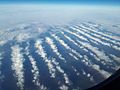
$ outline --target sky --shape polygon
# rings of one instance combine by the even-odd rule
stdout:
[[[0,0],[0,3],[46,3],[50,4],[48,3],[52,4],[50,3],[61,4],[106,4],[110,5],[108,4],[116,5],[120,5],[120,0]]]

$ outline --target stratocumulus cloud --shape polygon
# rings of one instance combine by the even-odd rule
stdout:
[[[80,47],[76,42],[66,35],[65,34],[62,30],[61,32],[60,30],[61,34],[63,34],[65,38],[66,38],[70,41],[74,43],[72,44],[74,44],[79,47]]]
[[[0,70],[1,70],[2,60],[2,54],[0,52]],[[0,77],[1,75],[1,71],[0,72]]]
[[[22,90],[24,89],[24,72],[23,63],[24,61],[23,56],[21,52],[21,47],[18,46],[20,45],[16,45],[11,47],[12,51],[11,57],[13,58],[11,58],[12,62],[12,66],[11,67],[14,72],[15,72],[15,76],[17,79],[17,86]]]
[[[62,85],[61,87],[60,85],[60,90],[68,90],[68,87],[66,85]]]
[[[59,62],[57,62],[55,58],[52,58],[52,62],[55,66],[55,67],[58,71],[58,72],[62,73],[64,79],[66,84],[69,85],[71,84],[67,74],[65,72],[60,66]]]
[[[72,29],[80,33],[81,34],[86,36],[90,39],[96,42],[98,42],[104,45],[110,46],[110,44],[102,41],[99,39],[94,37],[89,34],[87,33],[89,32],[84,32],[84,29],[79,29],[72,27],[71,26]]]
[[[66,84],[69,84],[69,80],[66,73],[63,71],[59,65],[59,63],[54,60],[56,59],[53,58],[50,60],[47,59],[47,55],[44,50],[40,43],[42,42],[37,41],[35,45],[37,49],[38,46],[39,50],[38,48],[39,52],[38,53],[42,56],[40,57],[44,57],[43,58],[47,64],[52,78],[55,78],[56,76],[56,70],[57,70],[61,73],[63,74],[65,81]]]
[[[40,90],[46,90],[47,88],[43,85],[41,84],[39,79],[40,77],[39,69],[38,68],[36,62],[32,56],[30,55],[29,51],[29,43],[27,41],[27,45],[28,45],[25,49],[26,50],[26,54],[28,57],[32,66],[32,70],[31,71],[33,75],[33,80],[32,81],[35,85],[39,87]]]
[[[107,37],[105,35],[107,34],[104,34],[104,33],[100,33],[96,31],[91,29],[89,29],[90,28],[84,27],[84,28],[81,28],[82,31],[85,31],[85,33],[88,33],[87,36],[89,36],[92,37],[93,40],[95,40],[95,41],[100,43],[104,45],[107,45],[107,46],[111,47],[117,50],[120,50],[120,47],[119,46],[120,46],[120,42],[119,41],[115,41],[111,36],[111,39],[110,39]],[[80,27],[78,27],[76,26],[77,28],[80,28]],[[109,43],[106,43],[106,42],[109,42]],[[81,31],[79,31],[80,33]],[[91,31],[93,32],[91,33]],[[119,45],[119,46],[116,46]],[[102,40],[104,40],[102,41]],[[105,42],[105,41],[107,41]],[[86,28],[87,28],[87,29]],[[78,31],[78,30],[77,30]],[[89,31],[90,30],[90,31]],[[83,32],[82,32],[83,33]],[[96,33],[96,34],[95,34]],[[92,36],[91,35],[92,35]],[[94,36],[94,37],[93,37]],[[101,39],[102,39],[102,40]],[[111,40],[112,39],[112,40]]]
[[[46,41],[50,46],[54,53],[55,52],[57,54],[60,59],[65,60],[65,57],[64,59],[60,53],[59,53],[58,49],[51,38],[47,37],[46,36]]]
[[[81,39],[85,41],[89,41],[87,39],[80,35],[76,33],[69,30],[63,30]]]
[[[106,55],[104,52],[98,50],[98,48],[94,47],[88,43],[83,43],[81,42],[82,45],[87,48],[94,52],[98,57],[106,62],[109,62],[110,58],[107,56]]]
[[[115,36],[101,32],[99,29],[97,29],[98,26],[95,27],[94,25],[89,25],[89,27],[85,27],[85,26],[81,24],[80,27],[81,27],[88,30],[89,31],[93,31],[91,32],[98,34],[96,35],[100,34],[98,35],[103,36],[101,38],[105,37],[103,38],[106,39],[111,42],[115,42],[113,43],[117,42],[115,43],[120,44],[120,40],[119,39],[120,37],[119,36]],[[86,24],[88,24],[87,22]],[[111,40],[112,39],[114,40]]]
[[[1,69],[3,56],[1,55],[4,53],[0,52],[0,90],[1,88],[2,83],[4,80],[4,75],[2,73]]]
[[[0,40],[0,46],[3,46],[6,42],[6,40]]]
[[[110,54],[110,55],[116,62],[120,63],[120,57],[118,57],[114,55]]]
[[[82,60],[84,64],[85,63],[87,66],[90,62],[90,66],[91,65],[93,69],[95,69],[101,73],[105,78],[108,78],[111,74],[106,71],[99,69],[101,68],[97,65],[92,66],[91,62],[89,61],[88,61],[87,57],[86,59]],[[71,38],[66,36],[64,33],[65,32],[61,32],[65,37],[76,45],[78,46],[76,42],[74,42]],[[105,57],[101,59],[105,59],[106,55],[105,56],[103,52],[102,55]],[[86,46],[84,45],[83,45],[84,47]],[[89,73],[88,76],[89,78]],[[96,51],[95,49],[94,51]],[[98,53],[100,52],[96,52]],[[101,54],[97,54],[99,55]],[[89,49],[89,48],[88,47],[88,49]],[[108,59],[109,59],[109,58],[108,57]],[[87,61],[86,62],[86,60],[87,60]]]
[[[40,77],[39,71],[37,67],[36,63],[32,56],[28,55],[30,56],[28,56],[32,65],[33,70],[30,71],[32,72],[34,77],[33,78],[33,83],[35,83],[35,85],[39,87],[40,90],[46,90],[47,89],[44,85],[40,84],[39,76]]]
[[[29,39],[38,37],[42,32],[43,34],[43,30],[45,33],[47,29],[46,28],[43,24],[35,22],[32,23],[22,24],[16,26],[12,28],[8,28],[8,30],[4,30],[0,31],[1,32],[0,35],[0,45],[3,45],[7,42],[11,40],[16,40],[18,42],[23,42],[29,40]]]
[[[93,65],[91,66],[104,76],[104,78],[109,78],[107,77],[111,76],[111,73],[108,72],[99,68],[101,67],[98,65]]]
[[[38,40],[37,40],[35,44],[35,47],[38,49],[37,52],[43,59],[46,64],[47,64],[49,70],[49,74],[50,73],[52,78],[55,78],[56,77],[56,73],[55,75],[56,71],[57,70],[55,70],[53,65],[51,61],[51,59],[50,61],[47,57],[47,54],[44,50],[41,44],[42,42]]]
[[[77,57],[72,54],[73,52],[75,54],[79,57],[80,56],[78,52],[75,52],[77,51],[73,49],[69,46],[67,45],[69,44],[67,44],[61,39],[57,36],[53,34],[51,36],[55,38],[56,40],[60,42],[60,44],[64,46],[64,47],[72,52],[70,55],[74,56],[76,59],[77,60],[79,60]]]
[[[62,33],[64,37],[70,41],[77,46],[82,49],[82,47],[77,43],[69,37],[67,35],[66,36],[64,32],[60,31],[61,33],[61,35]],[[82,57],[83,56],[77,53],[77,54],[81,59]]]

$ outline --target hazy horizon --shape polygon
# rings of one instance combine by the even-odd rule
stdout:
[[[77,5],[108,5],[117,6],[115,5],[119,6],[120,5],[120,1],[118,0],[0,0],[0,4],[4,4],[2,3],[7,4],[21,4],[19,3],[26,4],[65,4],[68,5],[66,4]]]

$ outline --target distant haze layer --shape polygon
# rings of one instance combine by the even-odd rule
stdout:
[[[39,4],[2,4],[4,5],[0,5],[0,29],[3,29],[8,28],[17,24],[25,22],[33,22],[35,21],[43,23],[53,25],[51,24],[57,25],[61,25],[65,24],[78,20],[82,22],[85,21],[93,21],[104,24],[109,25],[110,25],[112,21],[113,24],[113,20],[117,25],[120,21],[120,9],[119,7],[107,6],[99,6],[81,5],[54,5],[56,4],[52,5],[46,4],[47,5]]]

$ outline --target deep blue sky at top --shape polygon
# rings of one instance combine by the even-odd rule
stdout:
[[[45,3],[50,4],[48,3],[53,4],[60,4],[58,3],[63,4],[106,4],[110,5],[108,4],[113,5],[120,5],[120,0],[0,0],[0,3]]]

